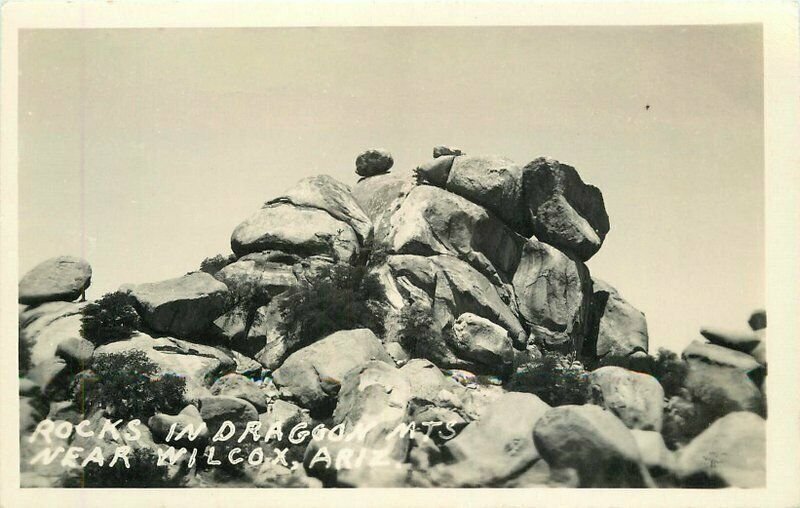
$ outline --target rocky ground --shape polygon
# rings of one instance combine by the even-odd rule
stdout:
[[[490,487],[578,487],[763,486],[765,475],[765,313],[753,313],[748,331],[705,330],[683,353],[678,374],[641,370],[635,362],[648,360],[647,319],[609,284],[593,277],[585,264],[600,248],[611,227],[600,190],[583,182],[574,167],[543,157],[522,166],[503,157],[465,155],[461,150],[441,146],[406,179],[392,175],[393,158],[384,149],[368,150],[356,158],[357,183],[350,187],[324,175],[305,179],[246,218],[231,234],[232,255],[207,260],[202,270],[169,280],[119,288],[132,314],[112,319],[136,321],[135,330],[88,336],[86,321],[92,302],[79,301],[91,281],[91,266],[83,260],[65,256],[43,262],[22,278],[19,287],[19,343],[30,346],[30,358],[20,366],[21,469],[23,486],[87,485],[87,473],[80,461],[30,462],[46,448],[95,450],[108,462],[120,446],[162,452],[177,442],[204,460],[182,458],[164,470],[171,486],[314,487],[329,486]],[[89,407],[79,395],[84,380],[100,371],[99,358],[138,351],[157,368],[160,376],[175,375],[186,385],[173,411],[127,412],[119,426],[135,425],[139,432],[81,436],[76,425],[86,419],[94,429],[135,398],[120,384],[119,401]],[[375,320],[337,325],[321,306],[302,307],[309,329],[289,321],[301,290],[320,299],[342,288],[318,282],[337,267],[362,271],[373,286],[366,301],[331,301],[331,305],[363,305]],[[267,456],[261,463],[209,464],[209,447],[218,458],[232,451],[233,441],[212,439],[231,421],[238,437],[253,421],[274,432],[271,439],[237,441],[243,456]],[[555,357],[547,394],[523,379]],[[48,420],[54,428],[49,441],[29,439]],[[333,430],[359,427],[369,429],[350,442]],[[304,439],[291,439],[292,429],[329,429]],[[203,429],[195,439],[173,439],[183,429]],[[416,435],[398,430],[413,425]],[[165,401],[148,402],[163,410]]]

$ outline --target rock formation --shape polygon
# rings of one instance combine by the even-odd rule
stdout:
[[[424,487],[645,487],[707,484],[749,487],[763,485],[763,434],[766,314],[755,312],[749,321],[752,331],[702,330],[709,343],[696,341],[683,352],[688,373],[677,396],[660,372],[637,372],[633,360],[648,357],[647,319],[613,287],[594,276],[586,263],[601,247],[611,228],[600,190],[584,182],[574,167],[543,157],[522,165],[501,156],[464,154],[461,149],[440,146],[409,175],[389,173],[395,161],[385,149],[369,149],[356,157],[355,172],[361,178],[350,187],[326,175],[309,177],[264,204],[235,228],[230,239],[232,254],[202,265],[201,270],[168,280],[121,288],[140,323],[121,339],[111,335],[88,339],[81,327],[86,302],[75,302],[90,285],[91,269],[87,262],[67,256],[46,261],[20,279],[19,343],[30,347],[30,366],[20,366],[20,425],[24,434],[44,419],[101,422],[110,408],[86,408],[73,397],[76,389],[95,381],[92,369],[101,356],[137,352],[157,367],[159,373],[186,382],[181,404],[153,410],[142,418],[143,438],[137,447],[163,451],[177,432],[177,444],[204,456],[236,453],[239,441],[220,443],[211,438],[232,423],[238,437],[246,428],[270,439],[242,441],[240,453],[280,455],[231,474],[230,467],[189,466],[185,457],[169,467],[170,478],[186,486],[224,486],[235,480],[251,486]],[[320,280],[340,269],[350,270],[375,292],[366,303],[337,287],[317,296]],[[675,413],[689,421],[703,404],[724,408],[685,442],[674,443]],[[63,470],[22,462],[23,485],[63,486]],[[309,336],[287,317],[302,293],[322,299],[308,311],[318,334]],[[365,304],[379,322],[336,324],[326,310],[336,302],[347,316],[357,304]],[[53,443],[100,448],[105,457],[126,440],[67,438]],[[23,439],[21,458],[30,458],[42,448]],[[523,378],[552,363],[551,379]],[[356,441],[336,433],[345,428],[362,430]],[[726,458],[708,463],[709,450],[725,450]],[[617,363],[587,371],[604,361]]]

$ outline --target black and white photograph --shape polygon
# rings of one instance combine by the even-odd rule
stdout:
[[[768,117],[776,101],[797,116],[797,93],[777,98],[769,82],[774,25],[721,11],[720,22],[588,22],[544,23],[471,17],[437,18],[461,3],[390,19],[372,4],[349,4],[347,12],[376,11],[375,18],[346,23],[326,8],[295,24],[271,21],[274,10],[248,23],[140,23],[109,2],[95,19],[77,2],[64,20],[9,29],[17,11],[4,8],[4,44],[14,42],[3,70],[3,146],[15,146],[3,160],[3,228],[4,444],[3,482],[22,495],[106,495],[134,507],[150,489],[164,489],[159,506],[173,506],[185,492],[205,492],[207,504],[224,502],[217,489],[267,489],[299,496],[292,506],[315,506],[346,489],[410,489],[390,494],[398,506],[416,506],[415,496],[438,492],[426,506],[450,504],[448,491],[473,507],[501,505],[492,493],[528,493],[507,506],[556,505],[546,497],[596,488],[633,507],[638,494],[672,506],[798,506],[797,485],[789,485],[797,454],[797,205],[774,191],[796,198],[797,144],[776,152],[776,123]],[[796,54],[796,26],[784,49]]]

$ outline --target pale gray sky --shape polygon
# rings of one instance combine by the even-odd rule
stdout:
[[[20,272],[53,255],[72,254],[87,257],[95,271],[88,297],[95,298],[122,285],[171,278],[196,268],[204,257],[228,251],[231,230],[263,202],[307,175],[326,173],[352,185],[355,156],[364,148],[381,146],[395,154],[395,172],[405,172],[429,158],[435,144],[455,144],[471,154],[502,154],[524,164],[540,155],[552,156],[577,167],[584,180],[601,188],[613,227],[601,251],[587,263],[592,273],[613,285],[647,316],[653,350],[662,345],[680,351],[706,325],[745,327],[750,311],[764,304],[764,227],[762,37],[758,26],[675,27],[367,28],[42,30],[20,33],[20,167]]]

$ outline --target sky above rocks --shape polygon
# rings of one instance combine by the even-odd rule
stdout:
[[[326,173],[348,184],[355,184],[354,159],[365,148],[383,147],[394,153],[394,173],[405,173],[430,158],[433,145],[450,143],[470,154],[503,154],[523,165],[539,156],[551,156],[576,167],[584,180],[602,189],[612,228],[601,250],[587,264],[593,275],[610,283],[647,316],[652,352],[662,346],[678,351],[698,336],[700,326],[744,327],[751,311],[764,305],[764,197],[763,104],[761,30],[755,26],[681,27],[362,28],[43,30],[20,33],[19,95],[19,227],[20,275],[48,257],[65,254],[84,256],[93,266],[93,283],[86,296],[93,299],[124,284],[157,281],[195,270],[206,256],[230,252],[230,233],[245,217],[303,177]]]

